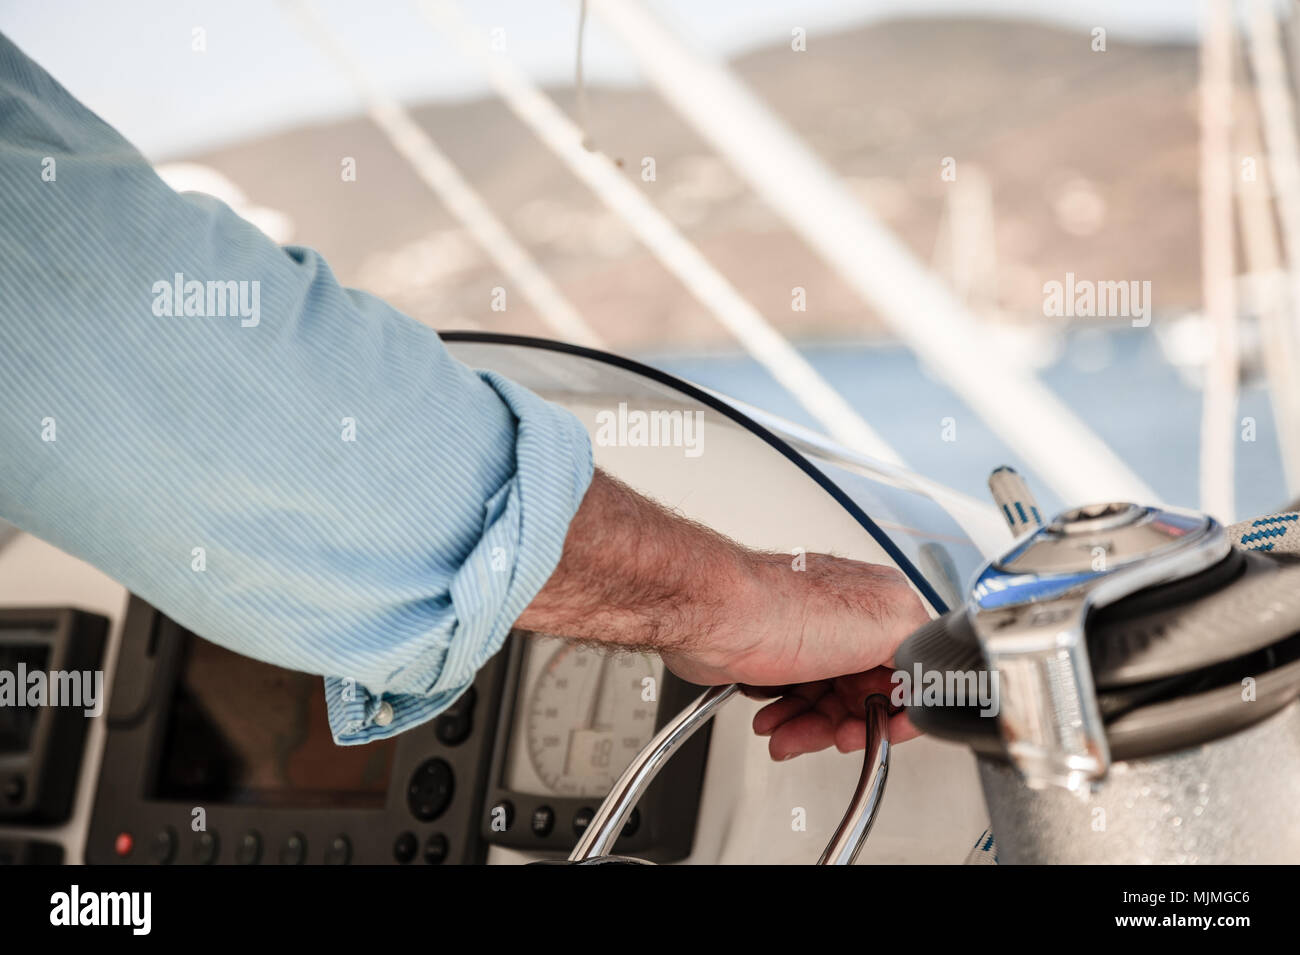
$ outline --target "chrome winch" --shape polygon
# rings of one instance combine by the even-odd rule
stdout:
[[[1300,581],[1300,555],[1267,549],[1244,549],[1259,541],[1251,526],[1284,526],[1289,514],[1228,529],[1204,514],[1112,502],[1067,511],[1045,526],[1035,526],[977,575],[966,605],[922,627],[899,648],[897,667],[947,673],[994,673],[996,713],[965,700],[926,701],[909,709],[913,723],[927,733],[967,744],[974,752],[1002,863],[1300,862]]]

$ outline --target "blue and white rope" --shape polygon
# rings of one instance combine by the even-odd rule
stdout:
[[[968,865],[998,865],[997,848],[993,832],[989,829],[985,829],[969,852],[963,864]]]
[[[1226,529],[1235,547],[1244,550],[1266,551],[1288,553],[1300,553],[1300,512],[1290,511],[1236,523]]]
[[[992,497],[1008,523],[1013,536],[1017,537],[1043,523],[1036,501],[1025,480],[1019,473],[1009,466],[1003,466],[995,469],[990,475],[988,483]]]

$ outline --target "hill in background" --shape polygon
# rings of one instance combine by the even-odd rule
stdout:
[[[735,60],[739,76],[818,152],[925,263],[936,260],[951,184],[939,178],[943,157],[954,157],[962,184],[986,179],[993,217],[977,221],[974,235],[992,240],[976,270],[986,298],[1004,321],[1043,322],[1043,284],[1072,272],[1082,279],[1150,281],[1157,316],[1197,307],[1200,295],[1197,191],[1196,50],[1192,47],[1114,43],[1094,53],[1088,34],[1015,21],[925,19],[888,22],[810,39],[805,53],[776,46]],[[463,327],[548,335],[522,296],[513,292],[503,313],[491,311],[491,289],[507,282],[368,120],[360,119],[299,129],[189,157],[225,173],[257,204],[283,210],[293,221],[292,242],[320,249],[344,283],[365,289],[440,329]],[[707,347],[731,341],[714,319],[496,99],[415,107],[413,114],[613,348]],[[859,339],[881,334],[880,323],[651,90],[596,89],[589,90],[590,135],[754,304],[787,335],[805,340]],[[339,171],[345,155],[357,159],[357,181],[343,183]],[[791,311],[791,288],[807,289],[807,312]],[[656,182],[640,181],[644,156],[656,158]],[[551,92],[572,114],[573,90]]]

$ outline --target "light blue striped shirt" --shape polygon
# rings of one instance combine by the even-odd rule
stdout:
[[[341,287],[324,261],[309,248],[278,246],[215,199],[171,192],[129,144],[0,35],[0,516],[100,568],[190,630],[243,654],[325,677],[330,722],[338,743],[358,743],[396,733],[435,716],[468,686],[558,563],[566,530],[592,477],[591,447],[585,430],[575,417],[494,373],[476,373],[450,357],[435,332],[364,293]]]

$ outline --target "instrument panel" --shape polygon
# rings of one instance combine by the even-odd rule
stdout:
[[[661,725],[700,690],[667,673],[657,658],[641,653],[608,653],[553,637],[514,632],[462,696],[437,718],[387,739],[342,748],[332,742],[321,679],[251,659],[209,643],[133,596],[126,615],[116,682],[107,713],[107,738],[85,853],[88,862],[118,864],[428,864],[484,862],[492,844],[525,851],[541,859],[568,854],[616,778]],[[619,843],[620,850],[661,861],[685,858],[691,850],[708,745],[702,733],[651,788]]]

